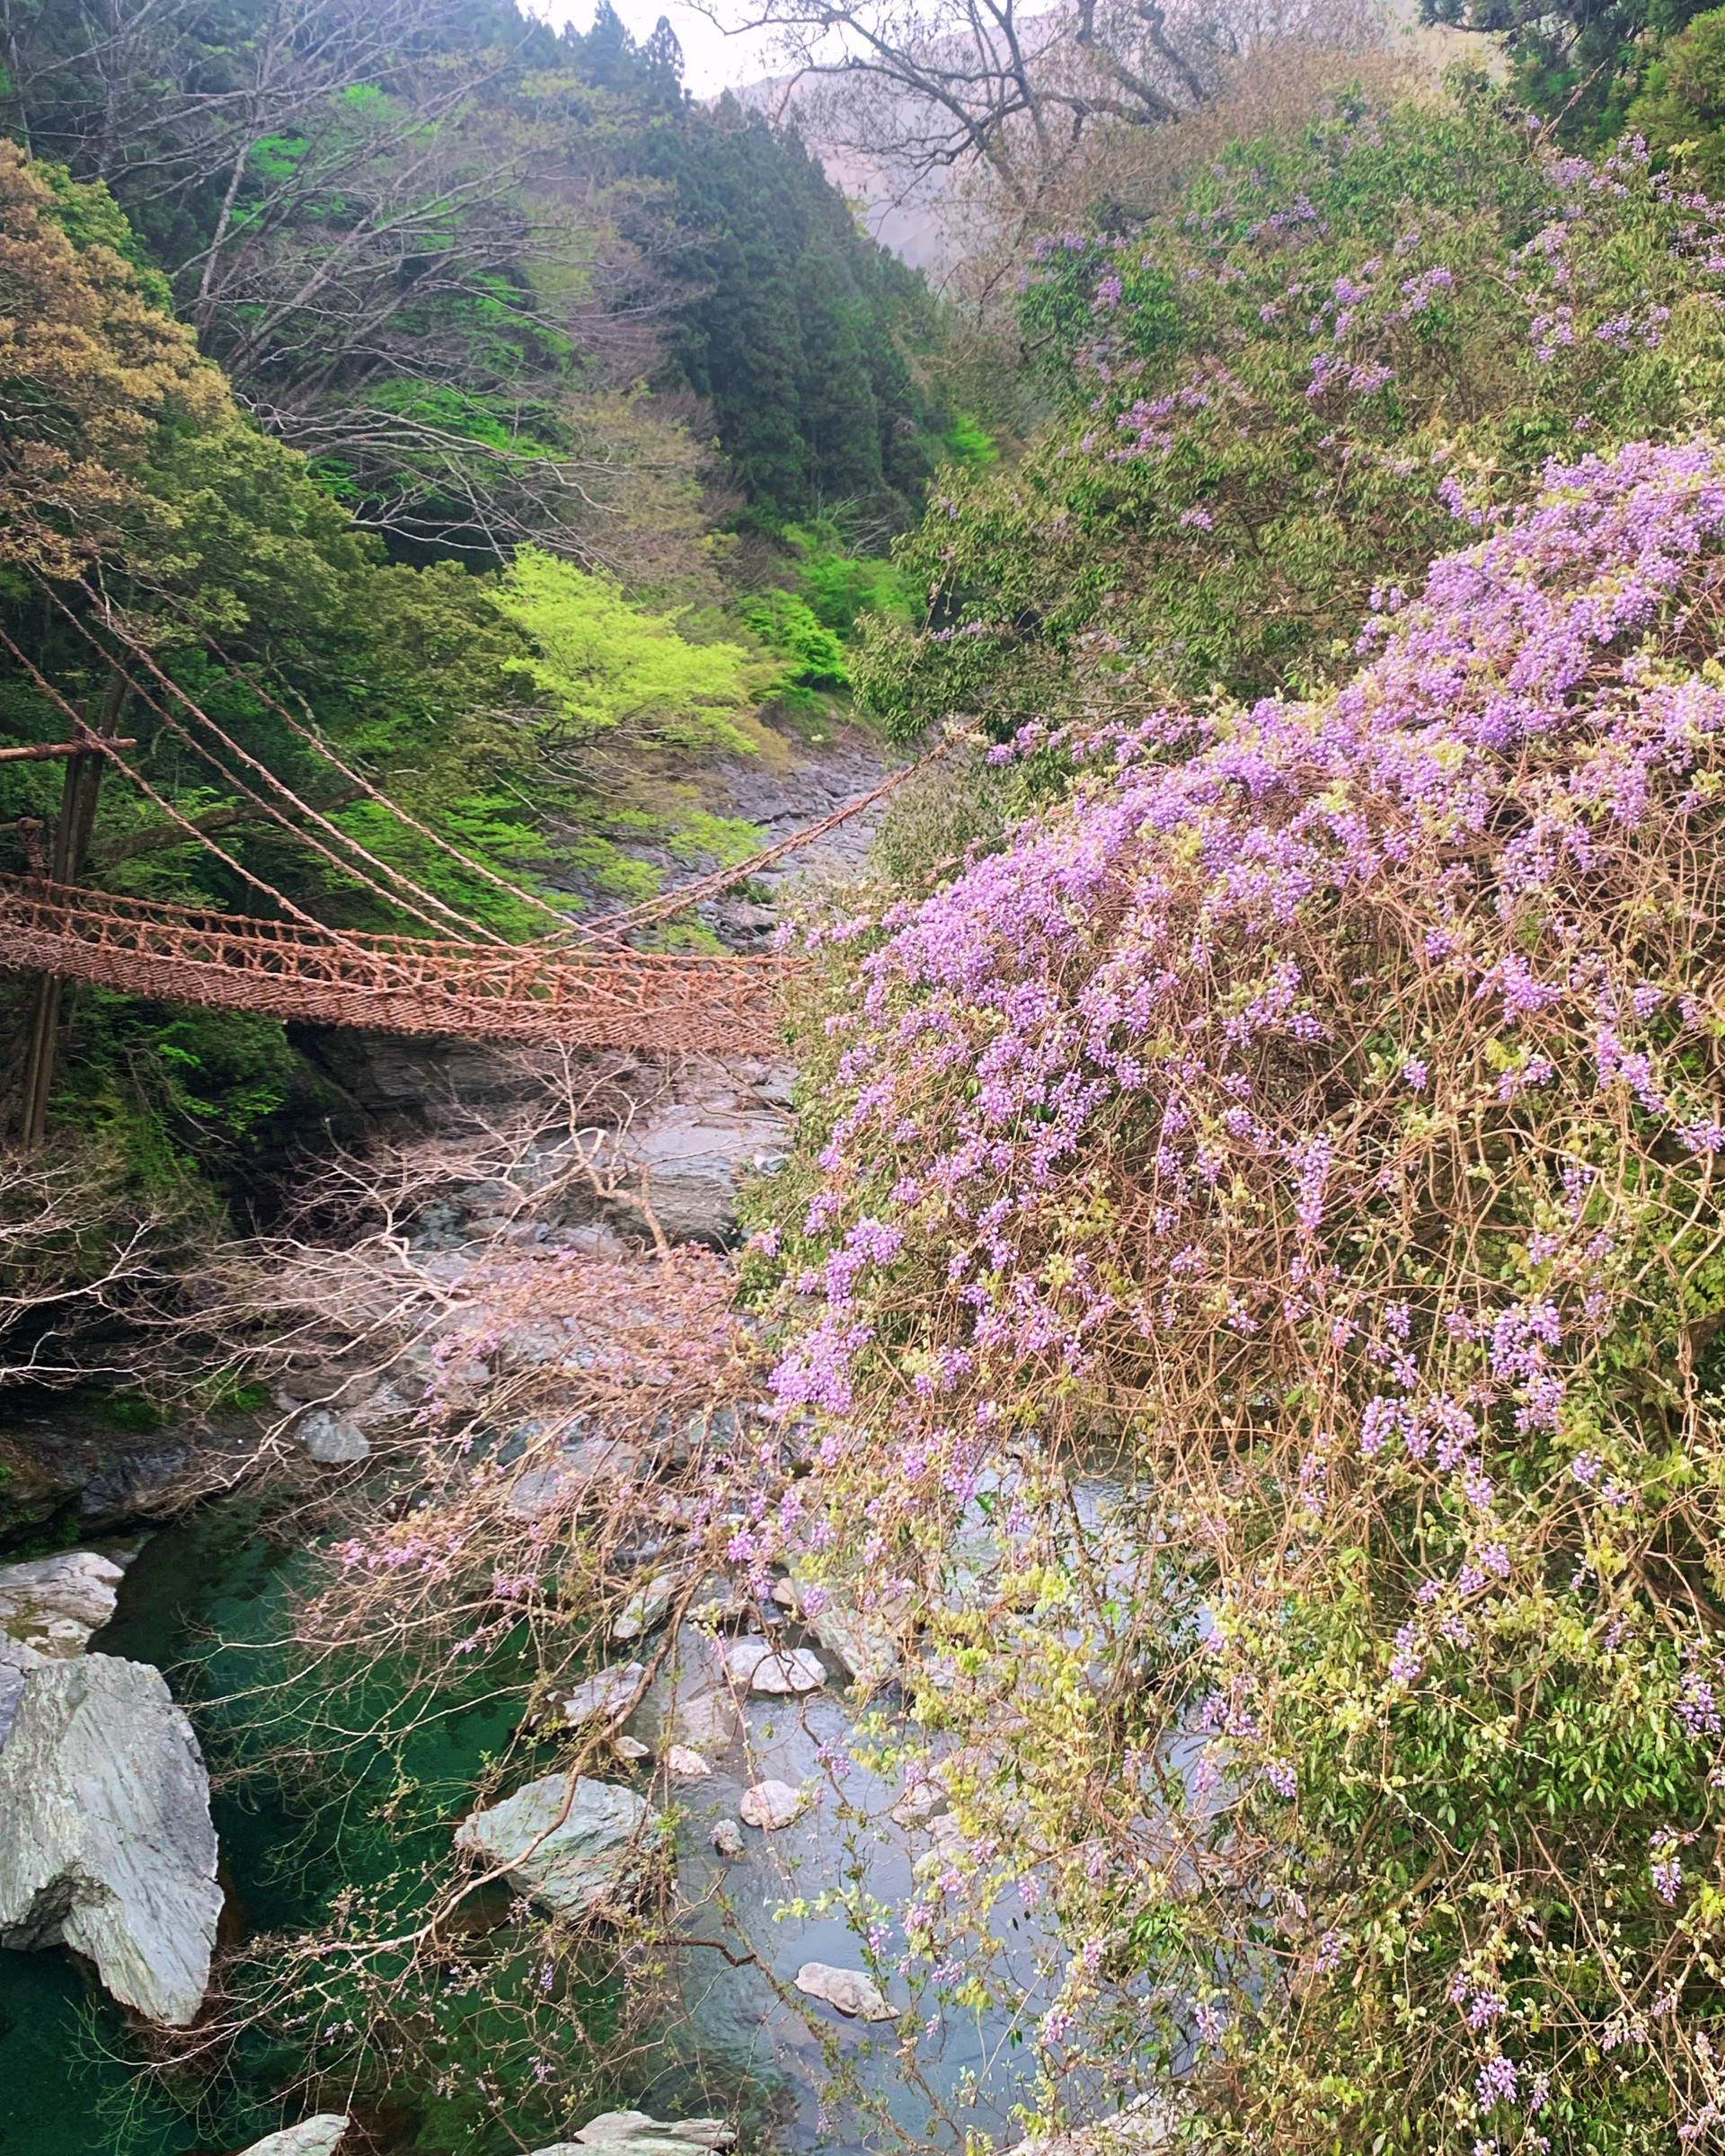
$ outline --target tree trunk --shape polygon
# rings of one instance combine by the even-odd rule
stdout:
[[[61,976],[45,973],[39,975],[29,1022],[28,1043],[17,1126],[18,1143],[26,1151],[40,1146],[45,1137],[48,1104],[52,1087],[65,986]],[[76,882],[93,828],[104,757],[96,752],[67,756],[49,870],[52,881],[65,886]],[[118,667],[111,674],[95,730],[105,738],[117,733],[127,685]]]

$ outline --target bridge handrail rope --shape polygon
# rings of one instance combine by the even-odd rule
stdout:
[[[349,782],[444,853],[504,892],[547,915],[564,931],[575,926],[566,911],[497,873],[484,862],[473,859],[433,828],[422,823],[352,767],[315,732],[295,716],[238,662],[231,658],[213,636],[196,623],[190,623],[211,652],[301,739],[308,745]],[[105,595],[100,597],[80,580],[81,588],[108,610]],[[184,606],[178,607],[182,618],[186,618]]]
[[[92,980],[127,992],[406,1033],[464,1033],[483,1038],[561,1040],[578,1045],[705,1050],[764,1047],[772,1038],[783,960],[767,957],[673,952],[556,951],[545,941],[502,947],[414,936],[349,931],[338,937],[313,923],[264,920],[28,879],[0,878],[0,915],[8,961]]]
[[[565,937],[617,943],[623,932],[668,919],[809,844],[885,797],[918,773],[949,753],[961,737],[950,736],[912,763],[890,773],[875,788],[746,859],[615,914],[583,922],[473,859],[421,822],[341,757],[316,731],[301,721],[176,602],[171,601],[214,656],[296,735],[366,795],[436,847],[500,889],[548,915]],[[80,579],[79,587],[101,610],[108,625],[139,655],[165,686],[194,710],[190,699],[156,665],[152,656],[116,623],[111,601]],[[454,910],[386,863],[366,857],[446,914]],[[318,817],[319,823],[363,853],[358,843]],[[197,715],[226,743],[228,737],[200,710]],[[50,595],[88,638],[90,632],[55,595]],[[292,800],[298,800],[262,765],[255,765]],[[459,915],[452,916],[482,934],[491,934]],[[242,757],[247,752],[228,742]]]
[[[48,879],[0,878],[0,912],[7,964],[136,994],[407,1033],[445,1033],[688,1052],[763,1047],[775,1030],[775,991],[786,962],[774,957],[637,950],[623,940],[625,932],[674,915],[812,842],[889,794],[956,746],[951,738],[818,820],[747,858],[599,921],[581,924],[447,844],[349,767],[241,668],[233,669],[292,729],[361,790],[469,868],[553,917],[562,933],[517,945],[464,915],[313,809],[172,681],[104,598],[84,585],[111,633],[220,747],[292,807],[288,816],[181,720],[46,583],[43,590],[110,667],[111,716],[129,691],[235,791],[323,859],[432,931],[429,935],[329,928],[245,866],[162,794],[128,759],[111,723],[95,730],[0,626],[0,644],[69,723],[65,755],[100,755],[170,820],[284,916],[269,918],[101,892]],[[382,885],[303,827],[309,818],[395,886]],[[446,919],[438,922],[412,901],[420,897]]]
[[[963,737],[951,734],[915,761],[892,772],[871,791],[845,803],[819,821],[803,827],[742,861],[655,897],[626,910],[580,925],[588,932],[605,931],[615,933],[668,918],[706,897],[717,895],[748,878],[757,870],[804,847],[898,790],[902,784],[951,752]]]

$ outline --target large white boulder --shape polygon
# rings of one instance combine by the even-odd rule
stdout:
[[[657,1575],[628,1599],[611,1628],[611,1637],[621,1643],[633,1640],[661,1623],[684,1580],[681,1574],[668,1573]]]
[[[734,2130],[715,2118],[662,2123],[635,2110],[603,2114],[578,2131],[572,2141],[560,2143],[535,2152],[535,2156],[691,2156],[691,2152],[712,2152],[729,2147],[737,2139]]]
[[[638,1871],[642,1849],[651,1838],[652,1807],[632,1789],[590,1778],[555,1774],[531,1782],[495,1806],[476,1809],[457,1828],[455,1845],[502,1869],[519,1890],[561,1913],[584,1914],[620,1898]]]
[[[778,1830],[792,1825],[808,1807],[808,1798],[801,1789],[775,1779],[769,1779],[749,1787],[741,1799],[739,1809],[744,1824],[764,1831]]]
[[[0,1745],[11,1732],[28,1673],[46,1661],[69,1659],[82,1653],[90,1637],[111,1619],[124,1568],[109,1558],[91,1551],[75,1551],[0,1567]]]
[[[291,2127],[268,2136],[242,2152],[242,2156],[332,2156],[351,2122],[346,2114],[318,2114]]]
[[[192,2021],[204,2000],[223,1893],[217,1883],[217,1839],[210,1818],[208,1774],[190,1723],[155,1669],[117,1657],[92,1654],[74,1661],[47,1662],[28,1673],[12,1736],[0,1754],[0,1945],[31,1949],[62,1943],[90,1957],[112,1996],[155,2021],[177,2027]]]

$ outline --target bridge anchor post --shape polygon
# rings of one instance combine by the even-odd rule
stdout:
[[[16,1135],[22,1150],[36,1150],[45,1140],[48,1103],[51,1093],[64,995],[63,977],[46,972],[39,975],[32,1002]],[[93,834],[104,757],[99,753],[67,753],[49,872],[54,882],[68,886],[76,880]],[[108,739],[116,735],[128,685],[118,667],[111,674],[96,731]]]

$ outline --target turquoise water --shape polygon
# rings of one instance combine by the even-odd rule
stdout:
[[[471,1698],[428,1701],[379,1673],[349,1686],[293,1682],[273,1645],[296,1560],[261,1533],[261,1507],[243,1497],[220,1501],[151,1537],[126,1575],[114,1618],[91,1648],[159,1666],[192,1709],[217,1780],[213,1804],[227,1897],[221,1943],[318,1926],[339,1888],[357,1887],[387,1934],[411,1930],[475,1783],[509,1743],[518,1711],[518,1660],[506,1642],[491,1666],[473,1670]],[[217,2084],[166,2083],[151,2073],[123,2016],[69,1954],[0,1951],[0,2156],[208,2156],[237,2149],[317,2107],[303,2089],[284,2111],[271,2093],[304,2078],[308,2057],[298,2039],[255,2033],[237,2046]],[[354,2111],[382,2156],[495,2156],[555,2138],[569,2116],[532,2072],[535,2048],[568,2056],[567,2008],[602,2036],[615,2005],[615,1984],[563,1966],[552,1996],[506,1924],[486,1934],[477,1982],[456,1986],[432,1981],[406,2003],[420,2029],[420,2053],[394,2088],[366,2070],[361,2099],[350,2102],[352,2047],[315,2062],[332,2075],[329,2103]],[[300,1750],[323,1772],[288,1790],[265,1770],[234,1785],[223,1768],[258,1762],[259,1723],[269,1714],[268,1738]],[[515,2133],[472,2099],[471,2081],[483,2067]],[[508,1914],[502,1890],[481,1931]],[[592,2096],[577,2082],[564,2101]]]
[[[125,2019],[84,1967],[64,1952],[0,1952],[0,2156],[176,2156],[234,2146],[280,2124],[279,2109],[267,2102],[230,2104],[220,2120],[200,2124],[139,2068],[139,2055],[128,2040]],[[255,1601],[268,1585],[271,1560],[254,1538],[256,1507],[213,1507],[185,1525],[166,1531],[147,1543],[126,1578],[114,1621],[93,1643],[99,1650],[169,1666],[183,1657],[194,1624],[215,1616],[225,1599],[232,1606]],[[226,1856],[243,1879],[248,1868],[243,1822],[220,1818]],[[226,2138],[210,2139],[211,2125]]]

